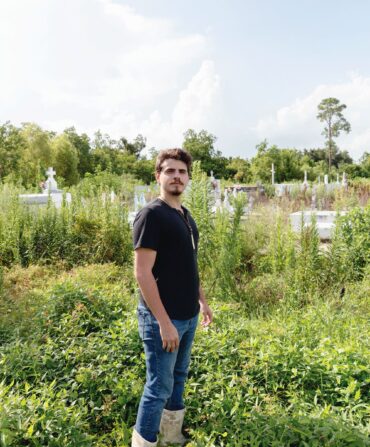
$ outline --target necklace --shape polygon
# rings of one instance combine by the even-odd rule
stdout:
[[[181,210],[170,205],[164,198],[160,197],[157,197],[177,212],[180,216],[184,222],[188,229],[190,234],[193,248],[194,251],[196,249],[195,244],[193,232],[193,230],[190,223],[188,219],[188,215],[185,216],[185,215],[182,209]]]
[[[171,205],[168,201],[163,198],[159,196],[158,198],[164,202],[169,206],[174,209],[182,213],[183,213],[183,211],[181,207],[181,206],[180,204],[180,208],[177,208]]]

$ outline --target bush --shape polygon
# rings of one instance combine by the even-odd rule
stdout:
[[[70,266],[78,264],[115,262],[120,265],[130,262],[132,255],[131,231],[129,227],[127,210],[117,201],[106,200],[104,195],[98,195],[87,199],[75,194],[71,204],[64,203],[61,209],[57,210],[51,202],[44,208],[32,209],[21,205],[18,201],[18,191],[13,189],[7,200],[3,199],[4,207],[0,212],[0,265],[9,266],[19,263],[24,266],[32,264],[53,264],[63,261]]]

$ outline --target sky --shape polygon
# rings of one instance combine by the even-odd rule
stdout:
[[[147,138],[147,148],[180,147],[187,129],[206,130],[217,137],[215,147],[226,156],[254,157],[257,145],[265,139],[272,145],[301,149],[323,147],[322,125],[316,118],[318,105],[323,98],[335,97],[348,106],[343,115],[351,123],[352,131],[337,138],[337,145],[357,161],[370,146],[370,1],[363,0],[220,0],[0,0],[0,124],[10,120],[15,125],[32,121],[46,129],[60,132],[71,126],[92,136],[98,130],[115,138],[125,137],[130,140],[141,134]]]

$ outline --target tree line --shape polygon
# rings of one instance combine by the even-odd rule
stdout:
[[[147,185],[154,180],[154,168],[155,158],[158,152],[154,147],[146,150],[146,138],[139,134],[132,142],[124,137],[113,139],[108,135],[97,131],[91,139],[86,133],[78,133],[74,127],[67,128],[61,133],[45,130],[35,123],[25,123],[18,127],[8,121],[0,126],[0,181],[15,183],[27,188],[36,187],[45,177],[45,171],[48,166],[53,166],[57,173],[58,180],[64,185],[69,186],[76,184],[88,174],[95,174],[103,171],[118,175],[130,174]],[[239,157],[225,157],[220,150],[215,150],[216,136],[204,130],[198,132],[192,129],[185,131],[182,147],[190,152],[194,160],[201,161],[201,168],[209,174],[212,172],[215,177],[239,183],[269,182],[271,178],[271,165],[274,164],[276,182],[301,181],[306,170],[309,180],[313,181],[327,173],[334,179],[335,174],[345,172],[349,178],[363,177],[370,178],[370,152],[365,152],[358,163],[354,162],[347,151],[340,150],[333,139],[342,131],[350,132],[350,126],[341,113],[345,107],[335,98],[327,98],[319,104],[317,118],[326,124],[323,134],[326,138],[324,147],[299,150],[292,148],[283,148],[270,144],[265,140],[256,146],[256,155],[250,159]]]

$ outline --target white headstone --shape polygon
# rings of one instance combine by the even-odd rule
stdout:
[[[45,183],[44,191],[47,192],[60,192],[58,189],[56,180],[54,178],[55,173],[56,175],[56,171],[51,167],[50,166],[46,172],[46,174],[48,177]]]
[[[304,186],[308,186],[307,176],[307,172],[305,169],[304,174],[304,179],[303,184]]]
[[[274,165],[272,162],[271,175],[272,173],[271,179],[272,177],[272,185],[276,184],[275,183],[275,174]]]
[[[326,173],[324,176],[324,184],[327,185],[329,184],[328,176]]]
[[[233,210],[233,208],[230,203],[228,197],[228,192],[229,191],[225,190],[225,195],[224,199],[223,206],[227,211],[232,212]]]

